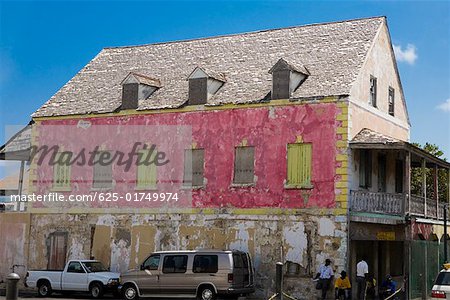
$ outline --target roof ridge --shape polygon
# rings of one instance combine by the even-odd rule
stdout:
[[[266,29],[237,33],[226,34],[204,37],[194,38],[181,40],[177,40],[161,42],[150,43],[137,45],[115,46],[106,47],[102,48],[104,50],[133,48],[146,47],[154,45],[158,45],[189,42],[205,40],[222,38],[254,34],[291,29],[307,27],[327,25],[334,24],[345,23],[354,21],[358,21],[374,19],[386,19],[386,16],[379,15],[381,16],[366,17],[336,21],[325,22],[321,23],[315,23],[282,27]]]

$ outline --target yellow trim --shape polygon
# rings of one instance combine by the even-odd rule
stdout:
[[[29,213],[38,214],[61,213],[63,210],[65,214],[127,214],[131,213],[142,214],[199,214],[206,215],[223,214],[223,210],[218,208],[179,208],[175,209],[155,208],[96,208],[89,207],[57,208],[37,208],[29,207]],[[226,214],[231,215],[284,215],[289,216],[301,214],[320,215],[332,214],[335,215],[346,214],[342,209],[338,208],[325,209],[323,208],[303,208],[299,209],[283,208],[251,208],[250,209],[232,208],[228,209]]]
[[[339,103],[348,101],[344,99],[340,100],[339,97],[331,96],[320,99],[319,103],[314,100],[303,100],[293,101],[285,99],[283,100],[272,100],[271,102],[242,104],[225,104],[218,106],[191,105],[178,108],[172,108],[152,110],[124,110],[116,112],[100,114],[79,114],[59,116],[33,117],[36,122],[47,120],[79,119],[87,118],[108,117],[128,116],[133,115],[165,114],[172,113],[193,112],[214,111],[221,110],[238,109],[259,108],[281,106],[290,106],[310,104],[331,103]],[[348,107],[346,103],[344,107]]]

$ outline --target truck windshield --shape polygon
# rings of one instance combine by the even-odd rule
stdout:
[[[85,269],[90,273],[97,272],[104,272],[108,271],[103,265],[101,262],[84,262]]]

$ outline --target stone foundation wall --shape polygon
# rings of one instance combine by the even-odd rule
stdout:
[[[275,263],[279,261],[285,262],[286,278],[286,290],[300,299],[311,299],[316,293],[311,277],[316,273],[319,266],[327,258],[332,259],[334,268],[339,272],[347,265],[347,218],[343,216],[336,216],[324,213],[322,209],[320,215],[319,212],[295,215],[234,215],[225,213],[209,214],[113,214],[33,214],[31,222],[29,269],[46,268],[48,261],[49,237],[52,232],[67,232],[67,259],[86,259],[92,256],[102,261],[114,271],[124,271],[137,266],[152,252],[157,250],[204,249],[237,249],[247,251],[252,255],[256,271],[257,296],[263,299],[274,293]]]

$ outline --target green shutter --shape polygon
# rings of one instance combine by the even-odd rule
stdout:
[[[60,164],[56,163],[53,167],[54,176],[53,179],[53,188],[70,188],[71,184],[70,186],[71,167],[70,165]],[[58,160],[60,159],[61,153],[57,153],[55,159]]]
[[[151,189],[156,188],[157,178],[157,166],[153,163],[149,165],[142,164],[137,166],[137,188],[140,189],[144,189],[149,188]],[[151,155],[149,161],[153,161],[153,158],[154,160],[156,154],[156,150],[154,150]],[[146,150],[144,151],[139,151],[144,155],[144,159],[148,154],[150,150]]]
[[[311,176],[312,154],[312,145],[309,143],[297,143],[295,144],[288,144],[287,171],[287,184],[302,187],[307,187],[311,186]]]

